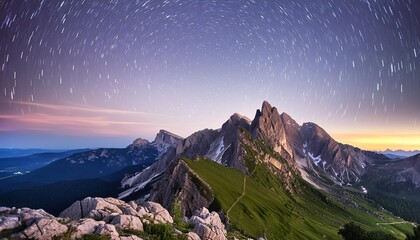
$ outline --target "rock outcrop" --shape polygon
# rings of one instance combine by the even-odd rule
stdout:
[[[172,224],[173,223],[173,219],[167,210],[160,205],[159,203],[149,201],[143,204],[144,207],[147,215],[147,213],[149,213],[153,220],[158,222],[160,223],[164,223],[164,224],[168,223]]]
[[[98,219],[103,219],[107,216],[113,213],[122,214],[131,214],[136,212],[130,205],[121,200],[116,199],[112,198],[94,198],[88,197],[82,200],[74,202],[71,206],[63,211],[59,216],[63,218],[68,218],[74,220],[87,217]]]
[[[205,208],[201,208],[200,210],[195,211],[192,217],[190,218],[189,223],[194,226],[194,232],[202,239],[206,239],[223,240],[227,239],[226,237],[227,233],[223,224],[220,219],[219,215],[215,212],[209,212],[209,210]]]
[[[142,238],[132,234],[134,232],[144,232],[140,235],[147,238],[148,234],[157,234],[148,232],[145,228],[148,224],[163,224],[170,225],[173,230],[172,234],[177,235],[182,234],[189,239],[212,239],[217,240],[222,239],[226,239],[226,233],[225,228],[218,214],[214,212],[210,213],[204,208],[196,212],[192,218],[186,221],[194,226],[189,233],[183,233],[177,229],[173,224],[173,219],[169,212],[158,203],[152,202],[146,202],[140,205],[134,202],[127,203],[118,199],[110,198],[91,198],[89,197],[74,203],[60,214],[60,217],[55,217],[47,213],[43,209],[36,210],[25,208],[20,209],[12,208],[0,207],[0,232],[8,229],[11,233],[10,238],[25,239],[48,240],[53,238],[58,239],[62,238],[79,239],[86,235],[91,234],[106,236],[113,240],[138,240]]]
[[[167,168],[176,155],[176,147],[183,139],[183,138],[164,130],[160,130],[155,139],[151,144],[158,149],[157,161],[153,164],[147,168],[140,172],[130,175],[126,176],[121,182],[122,187],[126,189],[118,195],[120,199],[124,199],[131,196],[131,199],[136,199],[136,194],[140,192],[139,196],[142,196],[141,191],[149,185],[153,183],[161,177],[161,175]]]
[[[155,186],[151,199],[152,201],[161,202],[164,207],[170,209],[175,197],[178,197],[184,215],[191,216],[194,211],[202,207],[207,207],[214,201],[214,195],[211,188],[195,174],[183,160],[178,160],[173,162],[159,182]]]
[[[282,120],[278,112],[277,108],[271,106],[268,102],[264,101],[261,110],[257,110],[255,117],[251,125],[251,133],[254,138],[257,138],[262,140],[276,151],[276,152],[280,152],[282,148],[288,147],[290,146],[285,146],[287,143],[284,137],[285,134]],[[290,150],[289,154],[292,152]]]
[[[59,217],[58,219],[41,209],[37,210],[26,208],[19,209],[15,208],[6,208],[2,207],[0,213],[0,232],[5,230],[22,229],[20,232],[11,235],[12,238],[23,239],[50,239],[54,236],[60,236],[68,231],[68,227],[60,222]]]
[[[366,153],[351,146],[341,144],[334,140],[324,129],[313,123],[304,123],[302,126],[300,131],[303,144],[302,148],[307,158],[321,170],[328,173],[339,182],[343,184],[359,182],[362,175],[366,172],[367,166],[369,166],[372,161],[370,157],[366,156]]]
[[[324,129],[313,123],[306,123],[300,125],[286,113],[279,114],[276,108],[271,106],[268,102],[264,101],[261,110],[257,110],[254,120],[252,122],[250,131],[254,139],[260,139],[287,160],[290,166],[296,165],[305,179],[312,183],[314,183],[305,177],[309,173],[317,176],[323,174],[341,184],[349,184],[359,182],[362,176],[373,161],[374,157],[381,157],[366,151],[362,151],[354,147],[339,143],[332,138]],[[318,182],[319,178],[315,177],[314,180]]]

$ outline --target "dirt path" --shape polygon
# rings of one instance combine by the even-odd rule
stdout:
[[[254,173],[256,169],[257,168],[254,168],[253,172],[248,176],[245,175],[243,181],[243,187],[242,192],[241,194],[228,210],[227,209],[226,215],[229,216],[229,213],[234,206],[245,196],[246,190],[246,184],[247,178],[252,176]]]
[[[403,224],[410,224],[410,222],[406,221],[401,221],[399,222],[382,223],[376,223],[376,225],[388,225]]]

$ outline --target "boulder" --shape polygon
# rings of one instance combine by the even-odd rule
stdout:
[[[119,215],[115,217],[114,217],[110,224],[112,224],[122,229],[133,229],[143,231],[143,225],[139,218],[134,216],[128,215]]]
[[[199,236],[195,233],[193,232],[189,232],[187,235],[188,240],[201,240]]]
[[[36,218],[42,218],[52,219],[56,218],[52,215],[46,212],[42,209],[38,209],[36,210],[27,208],[18,209],[18,210],[20,218],[23,223],[27,223],[26,222]]]
[[[59,236],[67,232],[68,231],[68,227],[60,223],[56,220],[55,219],[43,218],[39,218],[32,220],[30,225],[25,229],[21,232],[12,236],[12,238],[26,239],[45,240],[51,239],[51,238],[55,236]]]
[[[12,229],[20,226],[21,224],[18,216],[1,216],[0,219],[0,232],[2,232],[4,230]]]
[[[108,224],[104,224],[106,225],[99,225],[96,229],[95,233],[101,235],[105,235],[110,236],[111,240],[118,240],[120,239],[119,234],[116,229],[114,225]]]
[[[128,204],[123,201],[113,198],[95,198],[87,197],[81,201],[77,201],[74,203],[60,214],[60,217],[67,218],[74,220],[81,219],[79,218],[89,217],[97,219],[104,219],[108,215],[112,213],[122,214],[137,215],[137,211]]]
[[[11,208],[5,207],[0,207],[0,214],[5,213],[7,213],[11,211]]]
[[[23,239],[50,239],[55,236],[60,237],[71,229],[71,239],[78,239],[87,234],[94,234],[110,236],[112,240],[140,240],[142,239],[134,235],[119,236],[118,229],[133,229],[143,231],[143,225],[142,220],[147,222],[169,224],[174,222],[168,211],[159,204],[152,202],[146,202],[144,206],[138,205],[134,202],[126,203],[120,200],[112,198],[92,198],[88,197],[80,201],[74,203],[60,214],[61,218],[57,218],[41,209],[36,210],[27,208],[12,208],[0,207],[0,231],[17,228],[21,226],[26,228],[22,231],[11,236],[12,238]],[[191,239],[196,239],[196,234],[191,233]]]
[[[216,212],[210,212],[204,207],[199,210],[195,211],[193,215],[189,221],[194,227],[194,232],[202,239],[222,240],[226,240],[227,233],[224,225],[221,220],[219,216]]]
[[[75,228],[75,232],[72,234],[72,238],[75,239],[82,237],[83,235],[95,233],[97,229],[100,225],[105,225],[105,222],[101,221],[97,221],[93,219],[87,218],[83,219],[81,219],[76,222],[73,222],[71,226]]]
[[[129,203],[128,201],[128,205],[132,207],[134,209],[138,209],[138,206],[134,201],[130,201]]]
[[[167,223],[173,223],[173,219],[167,210],[164,208],[158,203],[147,201],[144,205],[144,207],[147,211],[148,212],[153,215],[153,219],[158,222],[166,224]]]
[[[143,239],[138,237],[134,235],[131,235],[127,236],[122,236],[121,235],[120,240],[143,240]]]

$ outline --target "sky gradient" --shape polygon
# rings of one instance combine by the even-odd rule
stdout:
[[[0,147],[25,148],[123,147],[139,136],[152,140],[159,129],[165,129],[185,137],[204,128],[218,128],[236,111],[252,119],[263,100],[267,100],[281,112],[286,112],[299,122],[316,122],[339,141],[370,150],[397,149],[420,150],[420,2],[412,0],[281,0],[277,1],[181,0],[68,0],[60,1],[38,0],[17,1],[5,0],[0,2]]]

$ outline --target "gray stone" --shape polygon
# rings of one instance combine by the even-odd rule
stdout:
[[[86,217],[90,217],[103,219],[106,216],[112,213],[116,213],[121,214],[123,213],[121,209],[122,207],[131,208],[128,204],[120,200],[112,198],[95,198],[87,197],[81,201],[77,201],[74,203],[60,214],[60,217],[69,218],[75,220]]]
[[[59,236],[67,232],[68,231],[68,227],[60,223],[57,220],[53,219],[43,218],[39,218],[34,221],[33,220],[31,225],[30,225],[20,233],[19,238],[24,238],[40,240],[46,240],[50,239],[54,236]]]
[[[143,240],[143,239],[138,237],[134,235],[131,235],[127,236],[122,236],[121,235],[120,240]]]
[[[11,208],[5,207],[0,207],[0,214],[5,213],[7,213],[11,211]]]
[[[106,225],[99,225],[96,229],[95,233],[101,235],[105,235],[110,236],[112,240],[119,240],[119,234],[116,229],[114,225],[108,224],[104,224]]]
[[[144,206],[148,211],[150,213],[153,215],[153,219],[158,222],[163,223],[173,223],[173,219],[167,210],[160,205],[159,203],[151,202],[149,201],[144,204]]]
[[[187,235],[188,240],[201,240],[199,236],[195,233],[193,232],[189,232]]]
[[[210,212],[205,208],[201,208],[200,210],[195,211],[193,216],[191,217],[189,222],[194,226],[194,232],[202,239],[222,240],[226,240],[227,233],[225,227],[220,219],[219,215],[215,212]]]
[[[74,233],[72,234],[72,238],[76,239],[81,237],[84,235],[88,234],[95,233],[97,229],[100,225],[105,225],[105,222],[101,221],[95,221],[94,219],[86,218],[84,219],[80,219],[79,221],[75,222],[72,223],[72,227],[73,227],[76,229]]]
[[[114,217],[111,223],[112,224],[122,229],[133,229],[143,231],[143,225],[139,218],[134,216],[126,215],[119,215]]]
[[[18,227],[21,225],[20,221],[18,216],[1,216],[0,219],[0,232],[4,230],[11,229]]]
[[[42,209],[38,209],[36,210],[27,208],[23,208],[18,211],[22,222],[25,223],[36,218],[46,218],[51,219],[55,218],[54,216],[46,212]]]

